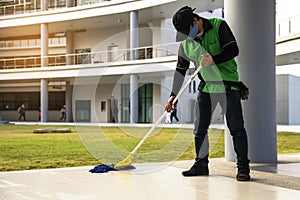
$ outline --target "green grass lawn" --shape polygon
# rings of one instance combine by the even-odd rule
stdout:
[[[104,161],[121,161],[137,144],[148,129],[144,128],[95,127],[55,126],[21,125],[0,125],[0,171],[22,170],[51,168],[96,165]],[[191,129],[162,128],[156,131],[145,142],[137,152],[134,162],[152,162],[194,159],[193,137]],[[280,132],[277,138],[279,154],[286,153],[300,153],[300,134]],[[210,130],[210,142],[211,146],[210,153],[210,158],[224,157],[224,135],[223,131],[215,130]],[[64,133],[34,134],[33,130],[38,128],[71,128],[72,133]]]

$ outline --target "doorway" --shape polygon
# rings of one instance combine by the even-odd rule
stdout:
[[[117,99],[113,97],[112,97],[108,99],[108,113],[107,111],[108,117],[108,123],[116,123],[120,122],[118,120],[118,99]]]
[[[91,101],[89,100],[76,100],[75,107],[76,105],[76,109],[75,120],[77,122],[91,122]]]
[[[141,123],[152,123],[152,119],[153,111],[152,113],[153,95],[153,85],[152,83],[148,83],[140,86],[138,91],[139,99],[138,108],[139,106],[139,118],[138,122]]]

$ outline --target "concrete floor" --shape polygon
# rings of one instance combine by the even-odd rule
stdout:
[[[0,173],[0,200],[7,200],[97,200],[101,199],[120,200],[120,199],[141,200],[147,199],[152,200],[168,199],[177,200],[200,200],[240,200],[300,200],[300,191],[298,185],[300,185],[300,161],[298,164],[299,154],[295,154],[297,162],[286,164],[276,164],[279,168],[261,165],[254,165],[251,172],[252,180],[248,182],[239,182],[235,180],[235,164],[224,161],[224,159],[211,159],[210,164],[210,169],[211,175],[203,177],[182,177],[181,172],[192,165],[194,161],[180,161],[172,163],[160,163],[134,164],[136,169],[124,171],[111,171],[107,173],[99,174],[93,174],[87,171],[95,166],[91,166],[56,169],[32,170],[25,171],[3,172]],[[282,185],[283,179],[287,181]]]

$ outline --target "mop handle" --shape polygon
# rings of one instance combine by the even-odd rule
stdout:
[[[164,111],[164,112],[156,122],[151,128],[145,135],[138,144],[133,150],[130,154],[132,155],[136,153],[136,152],[144,142],[152,133],[153,131],[157,126],[165,117],[167,113],[167,111]],[[189,79],[188,81],[180,91],[173,101],[174,102],[176,102],[183,93],[187,87],[188,87],[191,82],[197,75],[200,70],[201,66],[197,68],[197,69],[192,75]]]
[[[174,99],[172,104],[174,104],[179,98],[183,93],[189,85],[194,79],[197,75],[199,72],[201,68],[201,66],[197,68],[197,69],[192,75],[189,79],[188,81],[184,86],[179,92],[175,98]]]
[[[141,140],[131,153],[132,155],[136,153],[136,152],[144,142],[152,133],[153,131],[157,126],[164,118],[165,117],[167,112],[165,110],[164,112],[156,122],[146,134]]]

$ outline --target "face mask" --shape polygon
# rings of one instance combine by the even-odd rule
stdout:
[[[198,25],[196,22],[193,27],[188,36],[189,38],[193,39],[197,36],[198,32]]]

